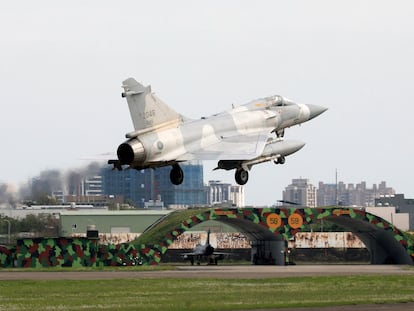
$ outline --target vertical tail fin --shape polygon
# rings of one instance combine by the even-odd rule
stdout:
[[[182,121],[182,116],[169,107],[151,92],[151,86],[144,86],[131,77],[123,81],[122,87],[125,89],[121,97],[126,97],[135,130],[136,131],[147,129],[164,127],[173,124],[177,124]]]

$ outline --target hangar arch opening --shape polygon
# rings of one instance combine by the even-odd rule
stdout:
[[[362,240],[351,230],[326,219],[321,219],[310,224],[305,228],[295,233],[293,237],[288,241],[288,245],[290,264],[371,264],[371,255],[370,251]]]
[[[344,217],[334,217],[330,216],[325,219],[353,233],[364,243],[370,254],[371,264],[404,264],[413,265],[413,258],[407,253],[407,249],[402,245],[401,240],[397,239],[394,230],[386,230],[380,226],[377,226],[371,223],[359,219],[355,219]]]
[[[250,255],[250,259],[251,263],[260,265],[262,264],[285,265],[286,261],[287,244],[281,235],[274,234],[265,227],[246,219],[238,218],[218,217],[215,221],[229,226],[238,232],[244,235],[250,243],[251,248]]]

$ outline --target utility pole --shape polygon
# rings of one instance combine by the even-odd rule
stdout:
[[[7,219],[3,219],[4,221],[8,223],[8,244],[10,244],[11,238],[10,233],[11,235],[11,222]]]
[[[337,208],[338,206],[338,172],[336,168],[335,175],[335,186],[336,184],[335,193],[335,204]]]

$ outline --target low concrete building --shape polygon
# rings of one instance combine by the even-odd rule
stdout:
[[[126,210],[122,211],[60,211],[60,220],[61,236],[68,236],[77,237],[86,235],[87,227],[94,224],[99,233],[100,242],[104,244],[113,243],[121,243],[131,241],[160,219],[171,212],[170,210]]]
[[[414,199],[406,199],[403,194],[396,194],[392,195],[384,195],[375,200],[375,206],[380,207],[394,206],[397,212],[400,213],[408,213],[409,215],[409,228],[410,230],[414,230]]]
[[[396,212],[396,208],[393,206],[383,206],[379,207],[369,207],[365,208],[365,211],[380,217],[386,220],[396,226],[398,229],[406,231],[410,229],[410,215],[407,213],[398,213]]]

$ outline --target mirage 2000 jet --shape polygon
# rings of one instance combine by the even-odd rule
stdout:
[[[204,258],[207,260],[207,264],[213,264],[217,265],[219,260],[223,260],[226,255],[231,255],[230,253],[216,252],[214,247],[210,243],[210,236],[211,232],[209,228],[207,235],[207,239],[205,244],[200,244],[196,245],[192,252],[184,253],[181,254],[182,258],[191,262],[193,266],[195,261],[199,266]]]
[[[284,129],[299,124],[314,118],[328,109],[314,105],[298,104],[281,96],[277,95],[257,99],[248,103],[214,115],[196,120],[189,119],[178,113],[168,106],[153,93],[150,86],[144,86],[132,78],[123,81],[123,90],[122,97],[126,98],[135,130],[125,135],[127,140],[118,147],[117,152],[118,159],[107,161],[120,171],[125,166],[139,170],[167,166],[171,166],[170,179],[174,185],[180,185],[185,177],[179,163],[192,160],[218,160],[217,169],[231,170],[235,168],[235,180],[240,186],[247,183],[250,169],[255,165],[263,162],[272,161],[276,164],[285,164],[285,157],[299,150],[306,144],[300,141],[284,139]]]

